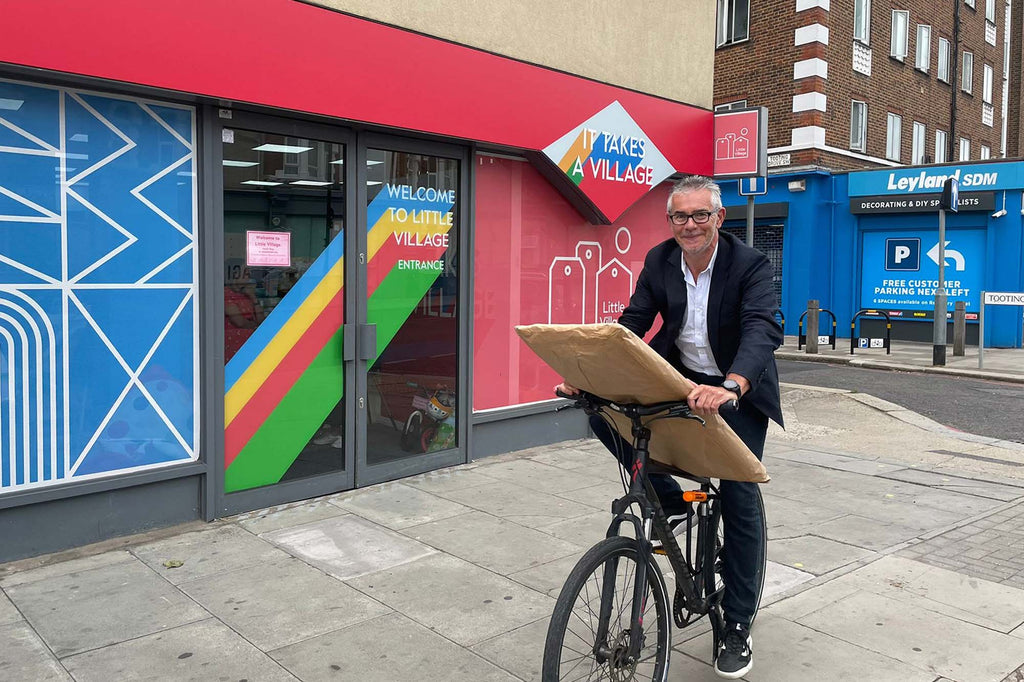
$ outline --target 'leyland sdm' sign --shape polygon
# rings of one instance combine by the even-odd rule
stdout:
[[[941,166],[928,168],[901,168],[849,173],[849,196],[902,195],[940,192],[947,178],[956,178],[960,191],[997,190],[1019,189],[1024,178],[1024,162],[1005,162]]]
[[[615,101],[544,149],[544,154],[559,167],[609,221],[614,221],[631,205],[652,188],[675,172],[674,168],[619,102]]]

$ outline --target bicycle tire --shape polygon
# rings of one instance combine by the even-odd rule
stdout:
[[[407,417],[400,440],[400,444],[402,449],[408,452],[414,452],[420,446],[423,416],[419,410],[415,410]]]
[[[546,637],[542,671],[542,682],[557,682],[561,680],[649,680],[663,682],[669,667],[671,629],[669,600],[661,571],[652,554],[648,569],[648,586],[643,614],[644,642],[639,661],[628,663],[615,658],[600,663],[594,653],[602,590],[606,568],[615,562],[615,592],[608,632],[618,644],[616,650],[623,652],[627,643],[637,561],[636,539],[627,537],[612,537],[602,541],[590,549],[578,562],[567,579],[556,602]],[[591,672],[584,678],[581,665],[589,666]],[[654,637],[649,638],[648,624],[653,623]],[[589,628],[590,642],[581,632]],[[649,639],[653,640],[653,647],[645,645]]]

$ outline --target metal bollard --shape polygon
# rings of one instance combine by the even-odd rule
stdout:
[[[808,301],[807,314],[807,328],[806,339],[807,343],[806,354],[818,354],[819,318],[819,300],[812,299]]]
[[[953,356],[965,356],[966,328],[966,324],[965,301],[956,301],[955,306],[953,320]]]

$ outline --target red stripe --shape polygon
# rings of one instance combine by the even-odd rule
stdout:
[[[344,317],[344,288],[341,288],[240,411],[225,431],[225,468],[230,465],[256,432],[307,369],[337,331]]]

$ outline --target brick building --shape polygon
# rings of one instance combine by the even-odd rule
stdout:
[[[1021,1],[1013,0],[944,0],[938,3],[916,0],[833,2],[825,0],[719,0],[714,97],[715,109],[749,105],[769,108],[769,166],[774,172],[811,168],[843,170],[880,166],[968,161],[1021,155]]]

